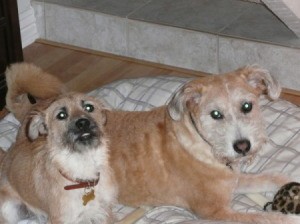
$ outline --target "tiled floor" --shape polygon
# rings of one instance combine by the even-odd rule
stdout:
[[[66,0],[62,1],[58,0],[38,0],[42,1],[104,13],[121,17],[164,25],[205,32],[231,37],[235,37],[267,43],[276,44],[289,47],[300,48],[300,39],[268,9],[264,5],[237,0]]]

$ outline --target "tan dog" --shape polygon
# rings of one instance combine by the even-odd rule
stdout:
[[[28,211],[36,215],[35,223],[42,223],[42,220],[48,219],[48,223],[57,224],[79,224],[112,223],[112,206],[116,201],[117,193],[115,180],[108,160],[107,138],[103,129],[106,118],[103,112],[103,105],[97,100],[82,94],[72,93],[60,96],[50,102],[46,101],[38,103],[23,121],[15,143],[6,154],[1,153],[0,183],[0,223],[16,224],[22,218],[22,209],[25,205]]]
[[[136,206],[144,204],[155,205],[171,204],[189,208],[203,218],[219,220],[266,224],[285,223],[300,223],[300,217],[290,216],[274,213],[240,213],[231,209],[230,203],[234,193],[249,193],[276,190],[290,179],[278,175],[264,174],[244,174],[229,168],[241,162],[247,162],[263,147],[266,141],[266,136],[258,101],[259,95],[266,91],[270,97],[274,99],[278,98],[281,89],[277,83],[266,71],[256,67],[247,67],[231,73],[192,81],[183,86],[174,96],[169,105],[146,112],[133,112],[111,111],[107,113],[107,122],[105,129],[110,139],[111,161],[120,189],[119,202]]]
[[[227,74],[209,77],[192,81],[183,86],[174,96],[168,105],[145,112],[107,111],[107,122],[104,129],[110,140],[110,160],[118,182],[120,191],[119,202],[133,206],[146,205],[161,205],[168,204],[180,206],[190,209],[203,218],[209,219],[253,223],[269,224],[300,223],[300,217],[283,215],[279,213],[240,213],[231,209],[230,203],[234,193],[249,193],[276,190],[290,180],[280,175],[264,174],[243,174],[235,169],[240,163],[251,162],[257,151],[262,149],[267,140],[258,102],[260,94],[267,93],[272,100],[278,98],[281,90],[280,86],[269,74],[266,70],[254,66],[243,68]]]

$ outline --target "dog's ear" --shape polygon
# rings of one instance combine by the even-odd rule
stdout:
[[[247,83],[254,88],[261,94],[265,93],[273,100],[278,99],[280,95],[281,91],[281,87],[277,80],[273,77],[270,74],[268,70],[261,68],[260,67],[256,65],[251,65],[253,66],[247,66],[241,69],[241,76],[246,79]]]
[[[32,141],[33,141],[42,135],[46,135],[48,131],[47,128],[45,121],[44,114],[43,116],[42,112],[32,112],[29,119],[28,120],[26,128],[26,134],[29,140]]]
[[[202,95],[203,88],[201,84],[199,84],[195,85],[195,84],[191,85],[190,83],[187,83],[178,91],[174,94],[167,106],[167,110],[170,116],[173,120],[177,121],[181,120],[182,117],[185,111],[187,111],[189,106],[194,105],[199,103],[201,95]]]

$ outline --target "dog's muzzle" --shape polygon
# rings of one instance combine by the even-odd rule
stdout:
[[[242,154],[240,155],[246,156],[249,151],[250,151],[251,145],[250,141],[247,139],[241,139],[236,141],[235,141],[233,145],[234,150],[239,154]]]
[[[94,136],[94,135],[91,129],[91,123],[88,119],[84,118],[83,118],[76,120],[75,126],[77,127],[78,131],[78,136],[77,140],[80,142],[84,142],[82,143],[89,142]]]
[[[85,118],[81,118],[74,120],[75,121],[71,123],[68,133],[68,142],[75,146],[75,150],[77,150],[81,151],[82,147],[81,146],[96,146],[100,144],[100,140],[101,134],[96,122],[92,119],[83,117]]]

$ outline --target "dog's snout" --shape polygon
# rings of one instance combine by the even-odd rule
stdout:
[[[100,143],[100,139],[101,133],[97,124],[92,118],[84,117],[79,117],[81,118],[74,119],[74,120],[68,132],[71,142],[74,142],[78,143],[76,147],[78,147],[78,145],[97,145]],[[85,148],[80,148],[81,151]]]
[[[249,140],[247,139],[240,139],[242,140],[238,140],[234,142],[233,147],[236,152],[240,154],[243,154],[245,156],[249,151],[251,147],[251,144]]]
[[[77,120],[75,124],[77,128],[81,130],[85,130],[89,128],[91,123],[90,122],[88,119],[84,118],[81,118]]]

